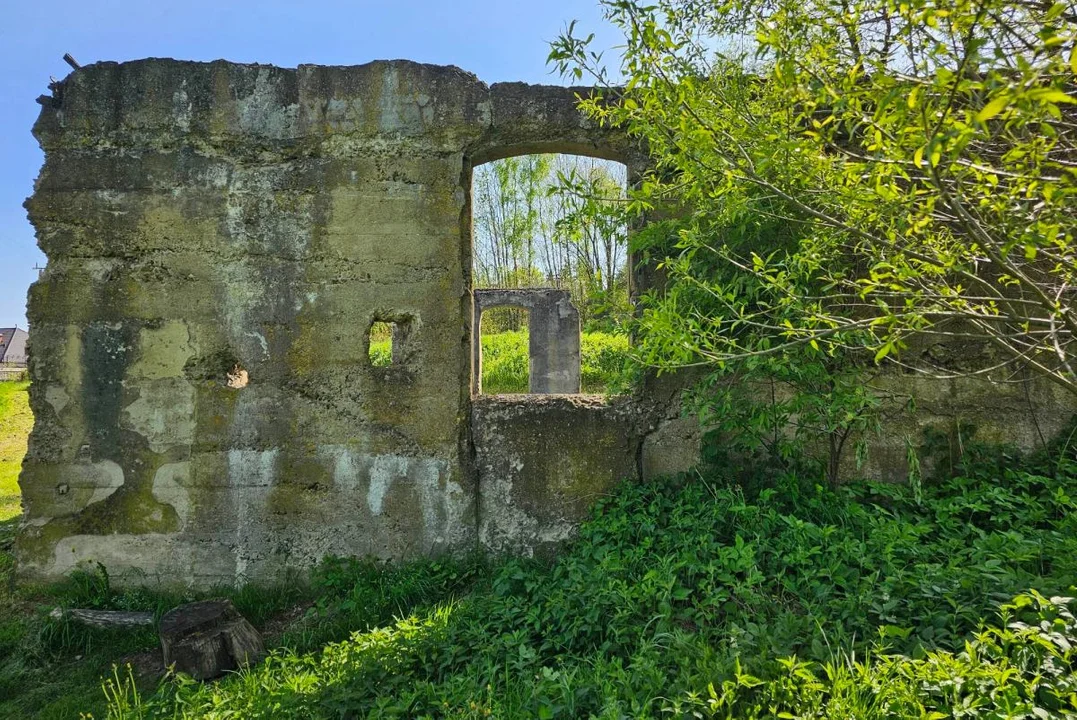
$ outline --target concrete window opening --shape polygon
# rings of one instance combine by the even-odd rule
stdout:
[[[521,394],[530,392],[529,332],[530,314],[526,309],[507,306],[489,308],[478,319],[478,333],[480,337],[480,351],[478,359],[479,392],[487,394]]]
[[[404,364],[407,350],[406,344],[412,328],[412,323],[409,317],[392,320],[376,320],[372,322],[369,331],[368,357],[372,367],[386,367]]]
[[[531,393],[605,393],[614,386],[623,387],[618,377],[629,343],[624,331],[631,314],[625,201],[628,171],[623,163],[579,155],[557,154],[523,154],[500,158],[472,168],[472,278],[475,297],[472,392],[499,393],[494,387],[519,387],[520,376],[511,384],[489,382],[490,364],[482,365],[483,347],[508,346],[511,340],[494,338],[497,332],[520,332],[514,325],[488,321],[480,332],[478,324],[484,309],[495,305],[530,309],[530,326],[542,331],[528,335]],[[509,295],[492,293],[485,291],[507,291]],[[514,343],[519,346],[523,339],[517,336]]]

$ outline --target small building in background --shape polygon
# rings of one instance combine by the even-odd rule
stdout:
[[[26,348],[28,337],[28,331],[16,327],[0,328],[0,381],[20,378],[26,370],[27,364]]]

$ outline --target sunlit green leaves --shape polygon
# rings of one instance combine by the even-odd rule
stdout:
[[[976,115],[976,120],[982,123],[995,117],[1007,107],[1011,101],[1011,96],[1007,93],[1000,93],[985,105]]]
[[[623,67],[630,90],[620,101],[585,106],[602,121],[621,125],[646,142],[659,169],[636,193],[635,207],[669,208],[684,228],[666,292],[651,295],[641,321],[642,355],[662,368],[681,363],[728,363],[787,343],[831,352],[861,347],[880,360],[902,359],[903,336],[961,321],[1031,368],[1077,393],[1074,358],[1077,347],[1077,233],[1074,62],[1075,14],[1063,3],[1032,5],[1014,0],[960,0],[942,5],[929,0],[771,3],[746,0],[714,4],[696,0],[641,3],[605,1],[607,16],[626,33]],[[891,268],[885,282],[866,274],[882,262]],[[730,285],[753,285],[754,289],[729,295]]]

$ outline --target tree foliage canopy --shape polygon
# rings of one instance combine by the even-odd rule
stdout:
[[[527,155],[494,161],[476,168],[473,177],[473,209],[475,282],[477,287],[519,288],[552,286],[568,290],[586,325],[615,329],[629,313],[626,266],[627,252],[624,201],[626,168],[618,163],[571,155]],[[501,323],[501,329],[519,329],[519,322]]]
[[[608,75],[601,56],[570,25],[550,54],[564,72],[623,90],[584,100],[584,109],[603,123],[620,124],[646,142],[658,166],[634,196],[636,209],[674,217],[639,234],[637,251],[661,258],[668,280],[661,294],[651,298],[642,315],[641,354],[654,365],[726,364],[733,360],[790,352],[836,356],[851,349],[936,374],[979,372],[1003,380],[1030,369],[1077,393],[1077,255],[1075,249],[1077,167],[1075,94],[1077,5],[1029,0],[744,0],[656,0],[650,3],[604,0],[607,18],[625,32],[620,76]],[[941,340],[993,348],[993,362],[964,368],[930,349]]]

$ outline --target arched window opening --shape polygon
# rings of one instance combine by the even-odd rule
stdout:
[[[626,207],[627,167],[619,162],[574,155],[536,154],[504,158],[473,167],[472,192],[473,286],[475,290],[562,290],[578,314],[581,336],[562,358],[550,356],[551,380],[547,383],[531,375],[529,389],[517,390],[525,380],[518,372],[511,383],[486,377],[495,364],[482,358],[483,353],[524,348],[557,354],[566,329],[559,322],[539,320],[533,307],[530,321],[551,329],[545,341],[522,336],[521,309],[513,307],[476,315],[476,339],[473,390],[492,394],[512,392],[570,392],[605,393],[626,388],[628,339],[625,330],[632,311],[629,295],[628,230]],[[573,380],[570,370],[560,369],[572,352],[581,359]],[[535,390],[544,386],[560,389]],[[535,357],[529,363],[534,371]]]

